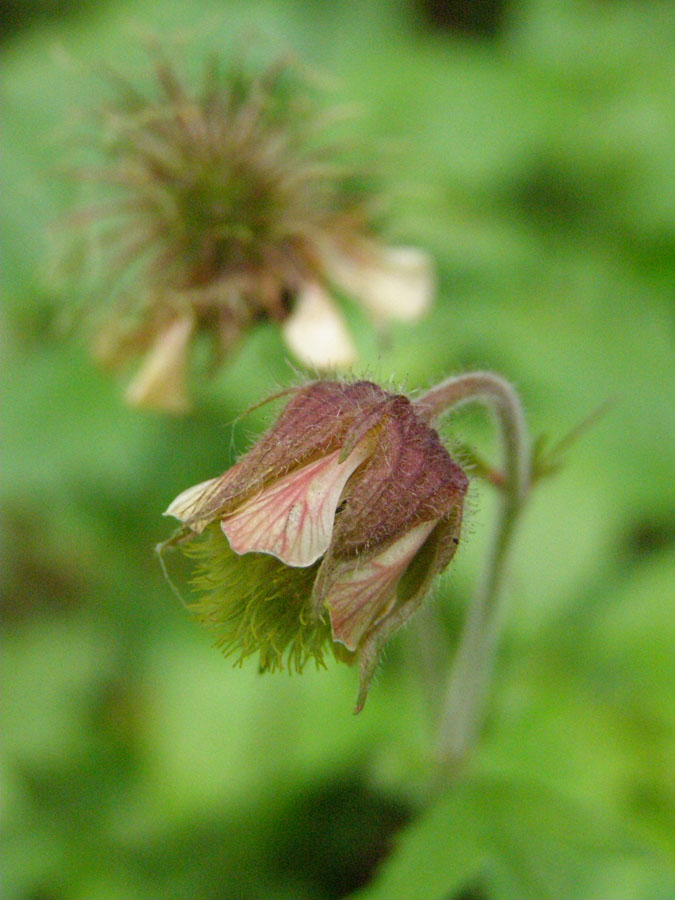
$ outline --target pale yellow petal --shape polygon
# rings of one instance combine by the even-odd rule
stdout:
[[[201,500],[215,482],[219,480],[218,478],[213,478],[194,485],[180,493],[172,502],[163,514],[166,516],[172,516],[183,522],[193,517],[198,510]],[[197,533],[201,532],[208,523],[209,520],[193,522],[190,527]]]
[[[435,289],[435,274],[431,258],[424,251],[411,247],[385,248],[375,255],[361,257],[333,254],[328,256],[326,262],[329,276],[348,293],[359,299],[367,310],[377,319],[384,320],[392,319],[408,322],[415,321],[427,313],[431,305]]]
[[[192,317],[186,316],[176,320],[160,333],[145,357],[140,369],[126,390],[125,399],[132,406],[157,409],[173,413],[183,413],[189,410],[190,406],[186,382],[188,349],[194,326]]]
[[[322,287],[314,283],[308,283],[298,293],[293,311],[283,323],[282,332],[287,344],[297,358],[306,365],[319,369],[347,368],[356,361],[357,355],[354,343],[338,310],[330,297]]]

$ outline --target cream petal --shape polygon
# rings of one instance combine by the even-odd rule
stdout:
[[[219,480],[219,478],[213,478],[192,486],[179,494],[172,502],[163,514],[166,516],[172,516],[183,522],[193,517],[197,511],[201,500],[213,484]],[[192,523],[190,527],[197,533],[201,532],[208,523],[209,519]]]
[[[375,318],[385,320],[394,319],[406,322],[412,322],[422,317],[430,309],[435,289],[435,276],[431,258],[424,251],[411,247],[393,247],[382,250],[377,255],[361,258],[339,254],[331,254],[326,260],[329,276],[348,293],[357,297]]]
[[[343,462],[339,462],[340,450],[335,451],[280,478],[263,490],[258,496],[247,502],[232,515],[223,519],[221,525],[233,549],[240,554],[256,551],[271,554],[290,566],[304,567],[310,565],[326,552],[331,539],[336,509],[345,484],[353,472],[372,452],[371,442],[367,440],[361,442]]]
[[[158,409],[164,411],[174,413],[183,413],[189,410],[190,404],[186,385],[187,353],[195,322],[190,315],[175,320],[160,333],[146,356],[140,369],[126,390],[125,399],[132,406]]]
[[[296,357],[306,365],[320,369],[347,368],[356,361],[357,355],[355,346],[342,318],[329,295],[321,286],[315,283],[308,283],[299,292],[296,298],[294,309],[282,325],[282,333],[287,344]]]
[[[361,564],[357,561],[344,565],[325,596],[325,602],[330,611],[331,622],[334,640],[341,642],[350,650],[356,650],[365,633],[390,610],[396,599],[396,586],[415,556],[439,521],[433,520],[415,526],[387,548]]]

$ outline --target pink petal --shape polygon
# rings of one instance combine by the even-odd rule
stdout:
[[[331,622],[334,639],[342,643],[350,650],[356,650],[364,634],[393,607],[396,597],[396,586],[415,556],[437,524],[437,519],[416,526],[384,550],[361,564],[357,561],[345,567],[325,596],[325,602],[330,610]]]
[[[367,440],[360,443],[344,462],[339,462],[340,450],[335,451],[280,478],[267,487],[256,497],[246,503],[232,515],[223,519],[221,525],[233,549],[240,554],[254,551],[272,554],[288,565],[302,567],[309,566],[325,553],[331,540],[335,514],[344,486],[353,472],[372,453],[371,442]]]

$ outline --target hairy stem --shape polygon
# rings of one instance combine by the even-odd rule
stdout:
[[[504,460],[504,479],[500,509],[482,580],[469,610],[449,677],[441,714],[437,751],[442,766],[451,774],[455,773],[468,758],[480,733],[492,670],[497,640],[503,617],[504,582],[515,524],[527,494],[530,481],[530,451],[528,435],[521,402],[513,387],[499,376],[489,372],[477,372],[450,378],[419,397],[415,402],[417,414],[428,423],[459,405],[478,402],[494,411],[501,432]]]

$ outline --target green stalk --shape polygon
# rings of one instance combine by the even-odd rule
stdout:
[[[504,614],[504,584],[515,525],[527,495],[530,482],[530,443],[521,402],[513,387],[499,376],[489,372],[477,372],[450,378],[419,397],[415,402],[418,415],[428,423],[452,409],[468,403],[480,403],[495,413],[501,435],[504,460],[504,482],[496,526],[481,583],[470,607],[450,673],[442,708],[437,743],[438,760],[448,773],[453,774],[466,762],[480,734],[492,672],[497,641]]]

